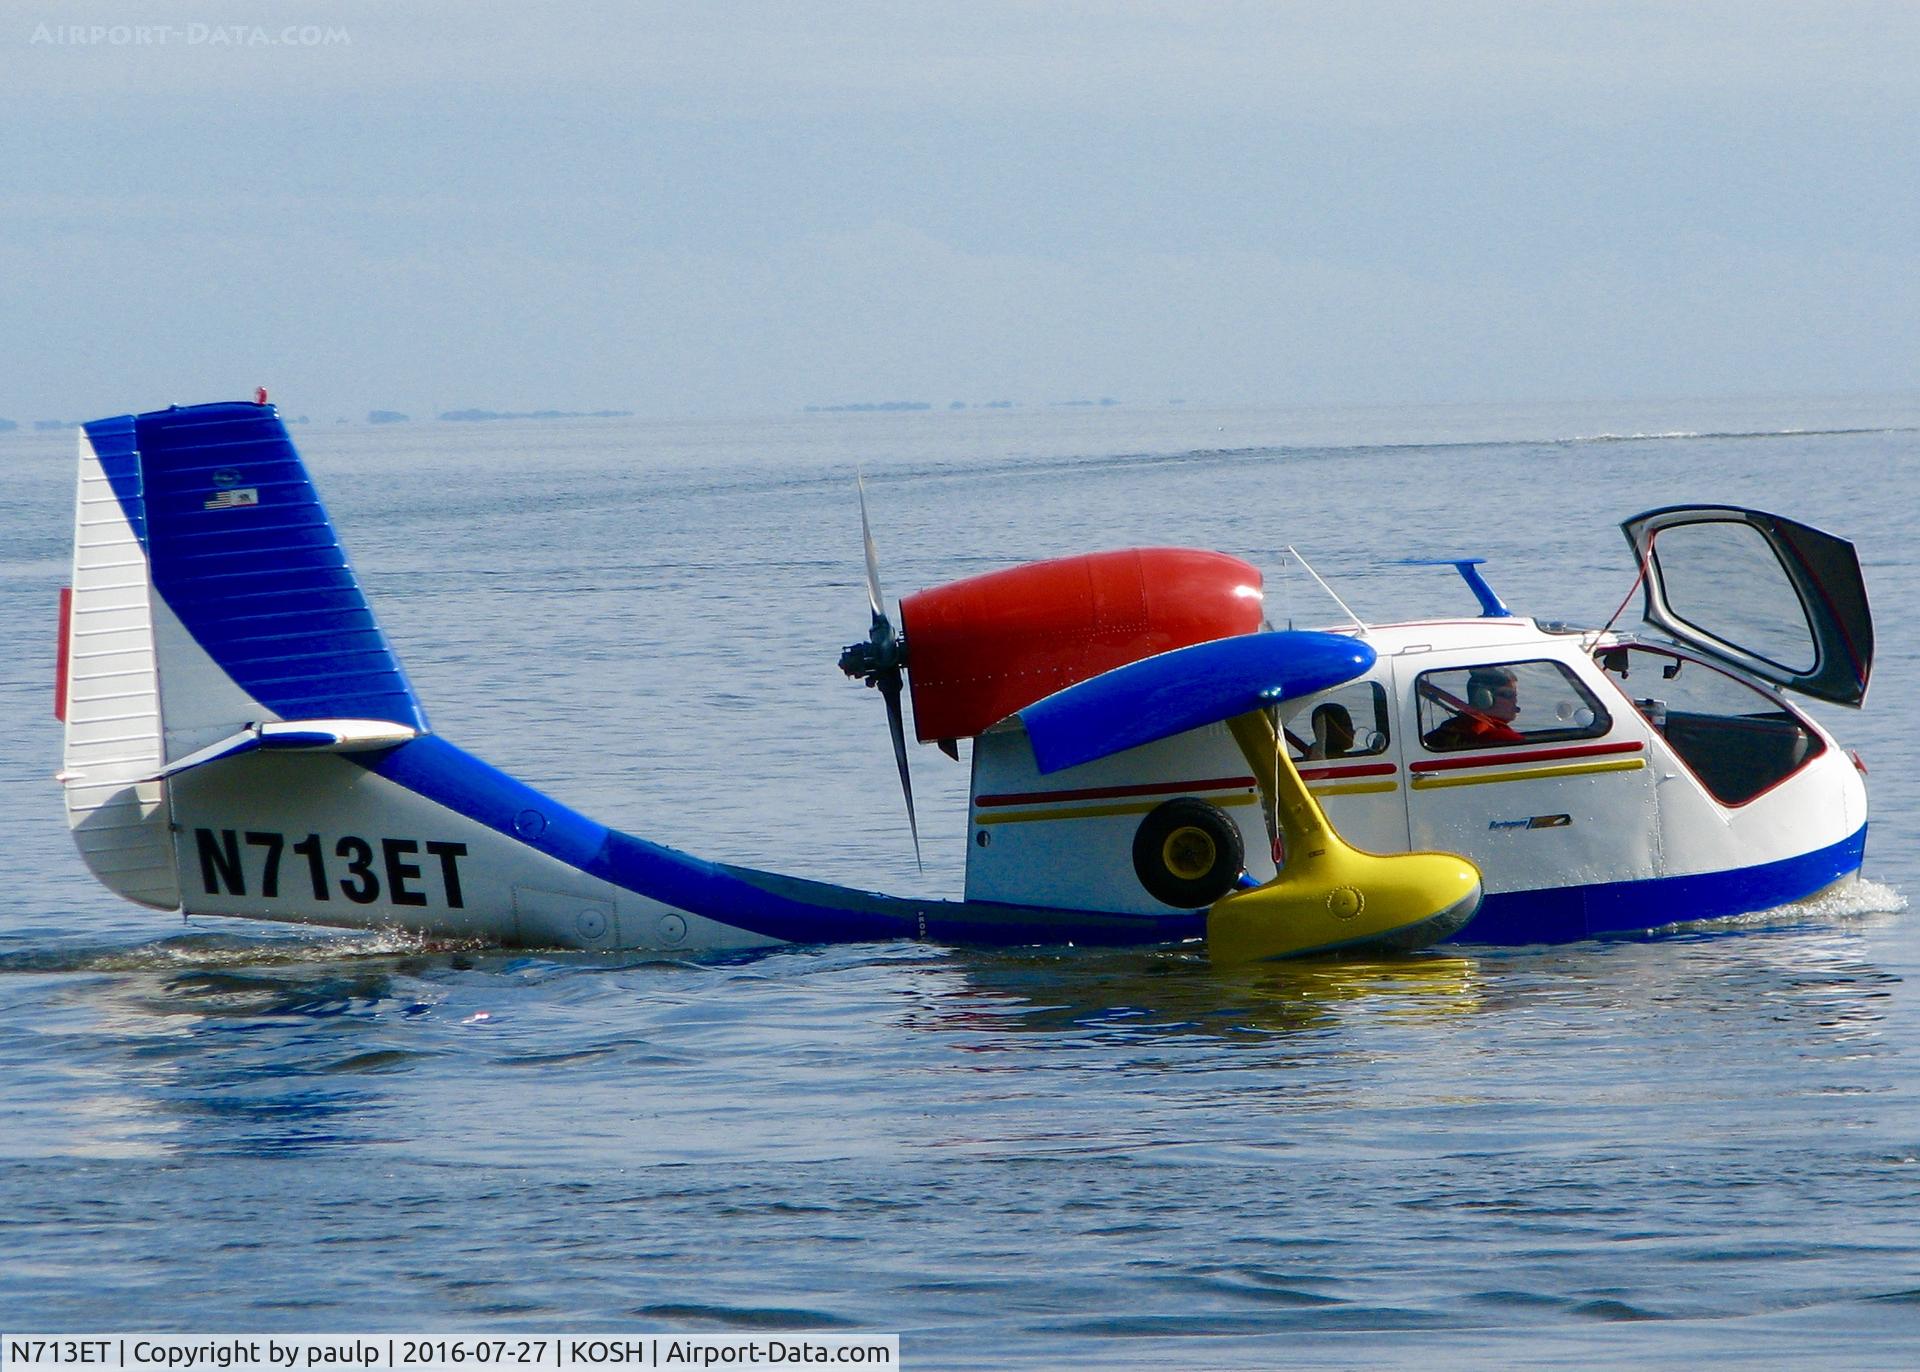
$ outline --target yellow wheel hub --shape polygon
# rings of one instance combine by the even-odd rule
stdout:
[[[1195,880],[1205,877],[1213,868],[1218,859],[1218,848],[1212,836],[1200,828],[1188,825],[1175,829],[1165,839],[1162,846],[1162,860],[1167,871],[1181,880]]]

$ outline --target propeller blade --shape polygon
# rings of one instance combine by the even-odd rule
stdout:
[[[903,719],[901,700],[902,680],[896,671],[878,684],[885,699],[892,741],[915,851],[917,868],[924,873],[924,867],[918,837]]]
[[[887,618],[883,610],[884,598],[880,583],[877,553],[870,527],[864,492],[864,477],[857,474],[857,480],[865,557],[867,589],[874,625],[887,624]]]
[[[878,689],[885,700],[893,746],[918,868],[924,873],[913,798],[901,698],[904,685],[905,646],[885,613],[878,568],[878,559],[865,498],[864,477],[857,474],[857,479],[871,624],[867,640],[843,648],[839,666],[845,674]]]

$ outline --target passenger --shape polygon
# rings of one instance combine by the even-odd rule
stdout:
[[[1505,667],[1474,668],[1469,675],[1467,708],[1461,710],[1425,735],[1424,742],[1431,748],[1442,750],[1483,747],[1524,742],[1524,736],[1513,728],[1511,723],[1519,711],[1516,674]]]
[[[1306,751],[1307,760],[1325,760],[1346,757],[1352,752],[1355,740],[1355,731],[1349,711],[1338,703],[1328,702],[1315,707],[1311,716],[1313,742]]]

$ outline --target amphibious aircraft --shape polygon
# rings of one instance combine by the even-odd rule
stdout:
[[[1216,960],[1415,949],[1446,938],[1503,942],[1562,940],[1758,910],[1813,894],[1858,872],[1866,827],[1862,775],[1832,737],[1779,692],[1858,705],[1872,667],[1872,624],[1851,544],[1776,516],[1725,506],[1656,511],[1627,522],[1654,637],[1542,624],[1511,615],[1470,560],[1457,564],[1482,603],[1475,618],[1278,631],[1265,624],[1261,572],[1239,558],[1192,548],[1129,549],[1028,564],[911,594],[888,614],[862,497],[870,628],[840,664],[883,696],[916,848],[903,695],[911,697],[914,735],[952,755],[972,745],[964,898],[908,899],[704,860],[599,824],[440,738],[372,614],[316,490],[274,409],[261,398],[98,420],[81,428],[72,588],[62,595],[58,708],[67,730],[61,783],[83,861],[124,898],[165,910],[426,933],[527,946],[680,951],[903,938],[974,945],[1201,942]]]

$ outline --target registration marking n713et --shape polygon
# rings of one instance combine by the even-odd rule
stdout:
[[[301,859],[313,901],[328,902],[336,892],[355,904],[385,903],[406,907],[423,907],[434,903],[428,889],[437,879],[439,903],[449,909],[465,908],[459,861],[469,853],[466,843],[386,837],[371,840],[355,835],[342,835],[329,842],[315,832],[289,843],[288,836],[277,831],[198,828],[193,831],[202,887],[206,894],[281,899],[282,862],[287,853]]]

